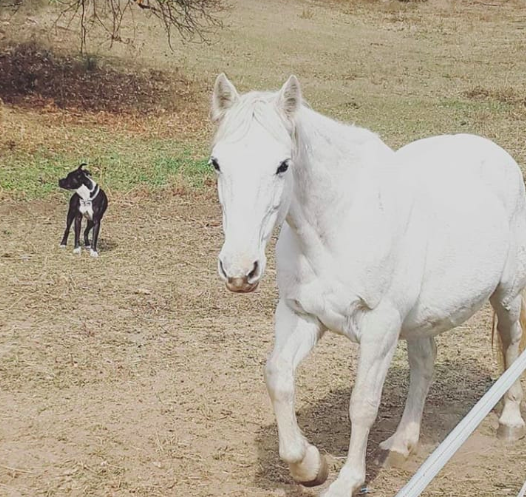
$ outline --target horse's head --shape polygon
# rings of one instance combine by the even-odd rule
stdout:
[[[298,80],[292,75],[278,93],[253,92],[240,96],[225,74],[221,74],[216,81],[213,94],[211,116],[218,127],[214,141],[210,162],[217,172],[218,193],[223,212],[223,227],[225,239],[218,261],[218,270],[228,289],[234,292],[249,292],[256,289],[263,275],[266,264],[265,248],[276,225],[284,220],[289,206],[292,189],[292,178],[291,173],[294,142],[294,117],[301,104],[301,93]]]

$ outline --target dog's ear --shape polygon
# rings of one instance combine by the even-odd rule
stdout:
[[[88,169],[84,169],[87,164],[88,163],[83,163],[79,165],[78,170],[84,173],[85,175],[90,176],[91,176],[91,174]]]

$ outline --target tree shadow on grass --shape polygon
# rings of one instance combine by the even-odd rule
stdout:
[[[0,99],[9,104],[37,108],[53,106],[62,109],[66,109],[98,112],[103,111],[116,114],[125,113],[155,113],[166,110],[175,111],[186,108],[189,102],[195,100],[195,89],[180,73],[171,74],[151,69],[147,72],[127,71],[115,67],[115,63],[107,63],[103,60],[94,56],[75,56],[58,53],[35,41],[16,45],[0,46]]]

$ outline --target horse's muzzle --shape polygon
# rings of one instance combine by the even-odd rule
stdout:
[[[259,285],[259,281],[251,283],[248,282],[248,278],[229,278],[226,282],[226,286],[229,291],[236,293],[249,293],[255,291]]]

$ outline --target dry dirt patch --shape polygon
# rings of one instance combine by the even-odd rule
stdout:
[[[221,241],[220,218],[214,195],[208,192],[174,195],[167,189],[162,197],[114,198],[102,230],[101,256],[98,261],[58,250],[66,206],[58,199],[25,203],[4,203],[0,208],[0,419],[0,496],[249,496],[253,497],[318,495],[293,484],[278,456],[276,428],[263,382],[262,368],[272,342],[272,313],[276,297],[272,265],[258,294],[238,297],[225,292],[215,277],[215,260]],[[399,145],[420,136],[465,130],[492,137],[524,163],[524,60],[523,11],[516,1],[491,9],[478,2],[428,2],[416,8],[400,9],[397,2],[387,2],[384,13],[370,7],[353,10],[317,3],[292,2],[263,2],[239,1],[215,46],[181,46],[176,53],[188,71],[210,84],[217,73],[226,70],[241,90],[278,88],[292,71],[300,76],[305,94],[314,107],[332,116],[353,121],[382,133],[390,144]],[[400,417],[407,389],[407,366],[403,344],[399,349],[386,384],[381,412],[373,430],[368,455],[368,487],[372,496],[391,497],[422,461],[487,389],[497,374],[490,344],[490,314],[487,308],[472,321],[440,338],[437,376],[426,407],[420,453],[401,471],[379,469],[372,461],[378,443],[392,433]],[[348,401],[353,382],[356,348],[341,338],[327,336],[299,372],[297,412],[308,437],[330,458],[332,480],[344,459],[349,437]],[[16,149],[75,152],[89,146],[92,156],[115,130],[115,120],[122,120],[118,131],[133,129],[122,141],[137,140],[134,133],[178,136],[188,125],[185,115],[169,123],[155,118],[131,121],[109,117],[101,139],[99,115],[68,112],[39,113],[8,108],[6,120]],[[497,416],[493,412],[424,495],[489,497],[516,495],[526,475],[524,441],[508,448],[495,439]],[[145,38],[142,61],[164,65],[168,57]],[[86,127],[75,142],[67,134],[72,124]],[[193,127],[203,131],[204,111]],[[475,88],[483,88],[481,95],[465,93]],[[206,106],[209,95],[200,94],[200,101]]]
[[[102,230],[100,258],[94,261],[85,252],[79,257],[58,248],[66,207],[52,202],[4,203],[0,209],[3,222],[0,232],[0,357],[0,402],[2,406],[0,436],[0,494],[12,496],[247,496],[311,496],[317,493],[295,486],[278,457],[276,428],[264,386],[262,369],[272,342],[272,315],[275,299],[273,264],[260,291],[253,295],[238,296],[227,293],[215,277],[215,260],[221,241],[219,210],[212,192],[130,203],[114,200]],[[440,338],[437,376],[426,409],[421,452],[402,470],[383,470],[372,463],[377,444],[393,431],[399,419],[407,389],[407,368],[404,349],[401,345],[385,387],[381,414],[372,432],[368,456],[368,485],[372,495],[390,497],[484,392],[496,374],[489,341],[490,314],[487,309],[468,324]],[[299,373],[297,411],[306,433],[330,458],[332,479],[343,462],[349,438],[348,401],[354,375],[356,348],[341,338],[328,335]],[[492,413],[425,495],[515,495],[526,473],[523,442],[508,448],[495,439],[496,415]]]

